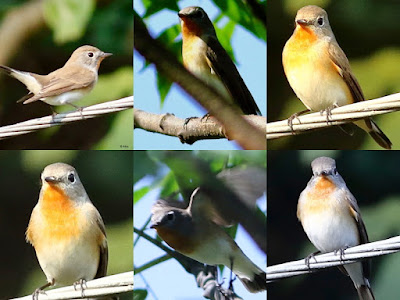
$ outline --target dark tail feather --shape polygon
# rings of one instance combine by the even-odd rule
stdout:
[[[376,123],[371,120],[370,119],[372,127],[370,131],[368,132],[373,139],[382,147],[386,149],[391,149],[392,144],[388,137],[384,134],[376,124]]]
[[[375,298],[373,294],[372,290],[369,286],[365,285],[360,285],[362,286],[357,287],[357,292],[360,300],[375,300]]]
[[[249,292],[254,293],[260,292],[266,290],[267,288],[266,278],[266,274],[265,272],[261,272],[263,273],[255,274],[253,280],[249,280],[245,278],[241,278],[238,276],[239,279],[243,284]]]

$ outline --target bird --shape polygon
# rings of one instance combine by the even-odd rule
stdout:
[[[197,187],[191,195],[189,205],[185,208],[177,207],[177,204],[163,199],[156,201],[151,210],[151,228],[155,229],[160,237],[170,246],[182,254],[202,263],[210,265],[223,265],[231,269],[234,272],[249,292],[254,293],[266,290],[266,273],[249,259],[243,252],[234,240],[222,229],[220,225],[231,225],[231,220],[226,220],[221,212],[217,211],[213,204],[214,200],[210,199],[201,192],[201,187]],[[253,176],[260,173],[255,170],[248,170],[241,174],[236,170],[231,173],[223,173],[219,178],[229,184],[229,182],[236,185],[233,189],[234,191],[241,190],[241,193],[236,193],[241,200],[249,206],[252,201],[254,206],[256,200],[260,197],[265,189],[262,185],[257,187],[251,186],[255,189],[246,194],[246,192],[250,186],[246,187],[251,180],[244,179],[240,184],[240,177]]]
[[[183,63],[186,68],[196,76],[215,89],[226,99],[228,103],[232,104],[242,113],[246,115],[261,115],[260,110],[238,71],[234,63],[220,43],[218,39],[213,25],[207,14],[201,7],[195,6],[190,6],[179,11],[178,15],[181,21],[182,35],[182,51]]]
[[[349,61],[337,42],[329,22],[327,11],[315,5],[309,5],[298,10],[295,20],[296,26],[294,32],[285,45],[282,54],[282,61],[285,74],[290,85],[297,96],[310,111],[326,111],[328,121],[331,109],[341,106],[365,100],[362,90],[350,67]],[[354,122],[359,127],[365,131],[382,147],[386,149],[391,149],[392,143],[372,119],[368,117]],[[289,117],[289,126],[294,118],[307,111],[302,111]]]
[[[98,78],[98,72],[101,62],[106,58],[112,55],[111,53],[106,53],[93,46],[88,45],[84,45],[75,50],[64,66],[46,75],[41,75],[30,72],[20,71],[6,66],[0,65],[0,69],[10,76],[22,82],[30,92],[16,102],[26,104],[41,100],[51,106],[56,106],[68,104],[80,110],[81,108],[71,103],[80,99],[86,94],[91,91],[97,82]]]
[[[34,247],[38,261],[47,279],[47,283],[36,289],[33,294],[34,300],[45,288],[56,285],[81,285],[83,295],[85,281],[103,277],[107,274],[108,256],[108,247],[105,226],[100,214],[89,198],[75,168],[65,163],[54,163],[45,167],[41,175],[42,185],[38,202],[32,212],[26,232],[26,240]]]
[[[347,187],[345,182],[337,170],[335,160],[329,157],[319,157],[311,162],[313,175],[306,187],[301,193],[298,201],[297,212],[297,216],[305,232],[310,240],[321,253],[336,251],[343,253],[344,249],[369,242],[367,232],[356,199]],[[357,291],[360,300],[371,300],[375,299],[369,282],[370,272],[370,261],[364,260],[365,261],[342,265],[340,268],[345,274],[349,275]]]

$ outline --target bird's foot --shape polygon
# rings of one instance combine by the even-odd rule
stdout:
[[[293,114],[288,118],[288,125],[293,133],[293,120],[296,119],[300,122],[299,116],[304,114],[310,111],[307,109]]]
[[[83,279],[77,280],[79,281],[74,282],[73,287],[74,285],[74,290],[77,291],[77,286],[79,286],[81,290],[81,298],[85,298],[84,291],[87,287],[86,280],[82,278]]]
[[[305,263],[308,269],[310,269],[310,259],[313,258],[316,262],[315,255],[316,255],[322,252],[318,251],[315,251],[317,252],[314,252],[308,255],[305,259]]]

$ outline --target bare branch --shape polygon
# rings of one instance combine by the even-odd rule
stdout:
[[[327,122],[327,116],[318,112],[300,116],[293,120],[293,129],[292,131],[288,124],[288,120],[273,122],[267,124],[267,139],[274,139],[295,134],[304,133],[311,130],[319,129],[335,125],[339,125],[351,122],[368,117],[394,112],[400,110],[400,93],[390,95],[372,100],[363,101],[348,105],[347,105],[332,109],[329,118],[329,122]]]
[[[82,111],[76,111],[58,114],[54,116],[48,116],[34,119],[7,126],[0,127],[0,140],[29,133],[38,130],[55,126],[64,125],[73,122],[81,121],[101,116],[107,114],[124,110],[133,108],[133,96],[132,96],[121,99],[102,103],[83,108]]]
[[[155,64],[157,70],[163,74],[172,81],[176,82],[213,116],[220,122],[225,129],[225,133],[230,139],[235,140],[240,144],[242,148],[250,150],[254,149],[266,150],[265,130],[261,131],[246,121],[233,106],[229,105],[221,95],[216,90],[205,83],[186,70],[168,50],[158,41],[152,38],[149,34],[139,15],[138,16],[135,11],[134,20],[135,31],[134,40],[135,49],[150,62]]]
[[[162,114],[162,115],[145,112],[134,108],[134,120],[135,128],[140,128],[150,132],[154,132],[178,137],[182,143],[192,144],[198,140],[227,138],[221,125],[213,117],[205,118],[194,118],[185,124],[186,120],[178,118],[171,114]],[[265,129],[266,118],[261,116],[253,115],[248,115],[246,116],[241,116],[254,126],[259,128],[260,131]]]

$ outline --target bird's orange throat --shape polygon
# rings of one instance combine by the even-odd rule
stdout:
[[[305,49],[303,48],[310,47],[317,39],[317,37],[313,30],[306,26],[297,25],[297,26],[292,38],[293,41],[292,46],[301,49]]]
[[[82,218],[80,216],[79,210],[75,205],[61,189],[56,186],[52,185],[46,183],[42,197],[40,206],[41,208],[41,214],[43,217],[43,224],[46,224],[43,234],[48,234],[51,238],[56,240],[60,239],[71,238],[78,235],[80,233],[80,229],[82,225]]]
[[[182,17],[182,22],[181,22],[183,42],[185,43],[185,41],[191,37],[196,36],[201,36],[202,32],[201,28],[198,25],[191,21],[187,18]]]
[[[329,178],[324,176],[320,176],[314,187],[309,191],[307,197],[307,201],[303,208],[303,213],[310,213],[312,214],[322,210],[323,212],[328,207],[332,206],[332,195],[336,187],[336,186]]]
[[[195,243],[189,238],[191,237],[181,235],[178,231],[167,228],[163,226],[161,226],[156,228],[156,230],[159,236],[170,246],[179,252],[188,255],[194,251],[196,247]]]
[[[42,196],[41,203],[42,207],[42,211],[51,213],[51,215],[63,212],[68,213],[73,209],[73,203],[65,194],[60,188],[54,185],[46,184],[47,185],[44,189]]]

